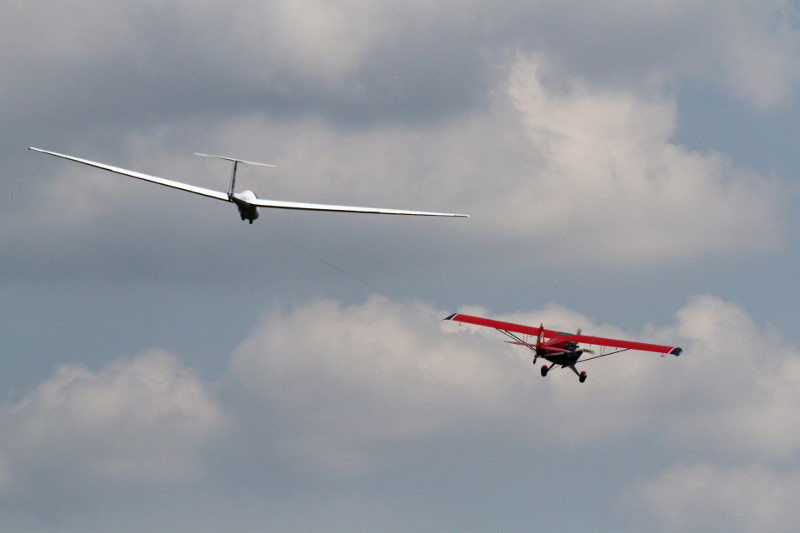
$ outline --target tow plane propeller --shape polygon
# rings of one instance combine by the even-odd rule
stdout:
[[[647,351],[678,356],[683,352],[682,348],[624,340],[583,335],[580,330],[574,334],[545,329],[541,323],[539,327],[522,325],[463,314],[455,313],[444,319],[456,322],[494,328],[513,340],[509,343],[526,347],[534,353],[533,364],[541,357],[550,363],[541,366],[541,374],[544,378],[553,367],[570,368],[577,376],[582,384],[587,378],[586,371],[577,371],[576,364],[630,350]],[[584,353],[594,354],[593,350],[580,346],[582,344],[616,348],[616,351],[592,357],[579,361]],[[535,342],[528,342],[525,338],[535,338]]]
[[[221,159],[229,161],[233,163],[229,189],[227,193],[196,186],[124,169],[114,166],[85,159],[29,146],[29,150],[36,151],[119,174],[212,198],[236,204],[242,220],[248,220],[251,225],[259,216],[259,207],[267,208],[324,211],[396,215],[451,217],[468,217],[469,215],[461,214],[363,207],[356,207],[259,199],[253,191],[247,190],[238,193],[234,191],[237,170],[239,164],[274,167],[273,165],[224,156],[197,153],[196,155]]]

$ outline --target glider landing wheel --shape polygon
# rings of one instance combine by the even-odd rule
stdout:
[[[543,365],[541,368],[541,375],[542,377],[546,377],[549,369],[547,365]]]
[[[587,375],[585,371],[584,371],[580,373],[579,378],[580,383],[582,383],[586,381]]]

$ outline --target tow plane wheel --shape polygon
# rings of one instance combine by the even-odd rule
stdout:
[[[542,377],[546,377],[547,374],[549,369],[547,365],[543,365],[541,368],[541,375]]]
[[[584,371],[582,371],[579,376],[579,380],[581,384],[582,383],[585,382],[587,377],[587,373]]]

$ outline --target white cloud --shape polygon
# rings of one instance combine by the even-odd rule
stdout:
[[[273,5],[264,13],[263,8],[266,4],[257,2],[250,8],[255,8],[255,13],[250,9],[242,10],[234,35],[248,35],[248,42],[244,43],[248,49],[256,49],[267,53],[271,64],[280,66],[279,70],[284,69],[309,83],[324,83],[333,90],[350,85],[377,29],[364,14],[362,2],[343,2],[333,3],[316,0],[303,0],[298,2],[280,2]]]
[[[697,298],[678,313],[679,323],[674,334],[687,339],[690,356],[686,362],[688,375],[673,386],[670,399],[681,408],[673,413],[672,430],[666,437],[677,442],[688,451],[699,454],[711,446],[720,457],[780,461],[794,457],[800,448],[794,436],[800,432],[800,418],[796,406],[800,400],[800,367],[797,347],[786,344],[779,334],[770,327],[756,324],[740,307],[709,296]]]
[[[655,521],[666,529],[699,529],[710,523],[702,510],[728,524],[726,511],[742,506],[741,490],[751,481],[763,491],[752,499],[744,528],[781,527],[798,478],[794,465],[800,420],[796,413],[799,371],[797,350],[784,345],[776,333],[754,322],[741,307],[708,295],[695,298],[676,314],[676,323],[631,334],[558,305],[496,318],[569,330],[582,327],[586,333],[681,345],[687,350],[680,358],[628,352],[585,365],[590,380],[582,384],[566,369],[541,378],[524,348],[509,345],[494,331],[438,321],[446,314],[415,301],[417,311],[377,295],[363,303],[345,306],[325,299],[267,313],[233,354],[223,384],[226,412],[206,385],[170,355],[157,351],[115,362],[95,373],[76,365],[64,366],[16,405],[4,411],[0,478],[9,492],[55,476],[66,483],[187,480],[205,469],[203,448],[220,433],[229,417],[239,421],[223,444],[238,451],[225,461],[246,461],[248,470],[292,472],[292,476],[364,478],[400,467],[434,442],[464,442],[491,434],[492,447],[529,447],[544,455],[639,441],[667,466],[647,479],[639,474],[629,481],[627,498],[636,500],[636,518]],[[460,311],[486,315],[481,307],[466,307]],[[213,465],[216,472],[231,466]],[[762,496],[769,486],[773,497]]]
[[[608,359],[608,364],[588,367],[591,385],[582,387],[567,370],[543,381],[531,364],[528,351],[505,344],[496,332],[422,319],[407,308],[375,296],[361,305],[342,306],[326,300],[299,306],[287,314],[275,312],[263,316],[262,322],[236,351],[231,361],[232,388],[243,388],[249,403],[265,405],[255,413],[278,409],[278,420],[302,420],[302,424],[292,424],[283,436],[282,453],[327,472],[358,471],[375,466],[381,446],[392,442],[413,442],[462,432],[469,433],[495,427],[510,438],[528,439],[548,446],[577,445],[588,440],[610,438],[648,426],[661,388],[650,383],[659,370],[673,365],[680,376],[681,361],[662,360],[655,356],[624,356]],[[589,319],[557,305],[533,313],[498,318],[528,323],[543,321],[555,328],[583,327],[598,335],[625,335],[614,327],[593,325]],[[536,427],[512,422],[528,418],[530,405],[537,405]],[[569,424],[563,424],[563,411],[571,412]],[[426,308],[427,315],[446,315]],[[486,314],[478,308],[470,309],[473,313]]]
[[[320,301],[297,307],[289,314],[274,312],[266,315],[250,336],[233,354],[230,372],[246,391],[251,401],[263,403],[266,409],[278,409],[284,414],[279,418],[303,421],[290,423],[292,429],[283,436],[282,452],[303,464],[310,463],[323,471],[351,472],[374,466],[377,447],[384,443],[419,439],[442,430],[496,417],[508,407],[504,387],[510,361],[507,357],[487,359],[473,347],[448,336],[441,336],[436,322],[422,320],[407,308],[380,297],[373,297],[363,304],[344,307],[331,301]]]
[[[534,312],[496,317],[523,323],[544,323],[560,329],[583,327],[587,333],[682,345],[686,352],[678,358],[631,352],[586,364],[590,379],[583,385],[566,369],[541,379],[526,350],[503,343],[504,337],[490,330],[423,320],[405,307],[377,296],[360,305],[342,306],[326,300],[299,306],[288,313],[270,312],[236,352],[231,360],[231,388],[241,389],[253,415],[244,415],[244,427],[264,423],[271,429],[266,436],[250,435],[263,440],[264,456],[253,457],[252,465],[281,460],[315,475],[365,475],[377,468],[391,468],[403,463],[402,453],[438,439],[472,439],[491,431],[496,446],[508,441],[548,454],[614,444],[619,439],[640,441],[654,453],[670,458],[661,477],[640,482],[649,513],[668,529],[688,523],[693,529],[708,523],[694,511],[704,508],[692,498],[670,499],[671,491],[692,494],[689,485],[696,473],[701,485],[724,486],[729,479],[742,485],[754,469],[765,486],[775,479],[778,499],[757,498],[751,502],[758,523],[776,524],[772,517],[786,515],[786,501],[798,479],[794,468],[751,467],[747,465],[786,464],[796,455],[800,418],[796,413],[799,370],[796,350],[783,346],[774,333],[757,325],[740,307],[714,297],[701,296],[679,311],[674,326],[648,328],[638,336],[601,323],[559,306],[549,306]],[[732,490],[709,497],[714,516],[739,503]],[[663,499],[678,506],[673,515],[655,504]],[[484,315],[482,308],[473,307],[461,310]],[[758,349],[737,349],[742,341]],[[683,468],[687,461],[707,466]],[[444,314],[425,308],[427,314]]]
[[[64,365],[22,400],[3,412],[2,448],[5,454],[6,489],[17,490],[35,481],[50,486],[82,485],[96,481],[179,481],[196,476],[201,470],[200,458],[204,444],[219,433],[224,424],[224,415],[208,386],[165,351],[155,350],[132,358],[112,362],[98,372],[93,372],[80,365]]]
[[[348,201],[356,201],[451,210],[471,213],[464,239],[472,249],[500,239],[526,249],[536,248],[536,262],[567,263],[580,269],[575,254],[596,265],[639,265],[714,254],[772,250],[784,242],[787,187],[778,180],[744,169],[722,154],[696,152],[670,142],[679,116],[674,99],[658,92],[648,96],[617,89],[600,89],[580,80],[549,73],[559,83],[545,84],[541,59],[520,54],[508,70],[508,79],[495,90],[492,105],[469,116],[424,130],[390,127],[342,132],[317,121],[304,121],[288,127],[274,125],[263,117],[230,123],[221,133],[247,146],[251,139],[269,140],[270,149],[282,154],[278,174],[300,177],[275,184],[289,194],[307,194],[330,201],[342,201],[341,190],[348,190]]]
[[[709,531],[713,532],[766,531],[795,531],[797,527],[796,516],[797,495],[800,490],[800,474],[775,471],[755,465],[726,469],[710,464],[704,463],[695,465],[671,467],[654,479],[637,483],[628,496],[628,502],[637,512],[637,518],[650,529],[654,527],[653,518],[657,527],[664,531]]]
[[[546,241],[545,256],[571,257],[569,250],[577,250],[596,261],[616,263],[663,261],[708,253],[774,248],[782,239],[781,202],[782,186],[776,181],[738,167],[721,154],[693,152],[670,142],[678,115],[674,101],[660,94],[644,97],[632,92],[595,89],[578,80],[565,80],[566,89],[551,88],[543,82],[541,59],[520,56],[513,67],[507,91],[529,140],[529,150],[541,154],[538,168],[517,174],[517,182],[495,198],[494,211],[504,203],[516,207],[514,216],[505,217],[506,230],[512,234],[521,230]],[[558,249],[547,249],[557,243]]]
[[[664,449],[680,450],[685,457],[706,457],[708,450],[714,450],[714,458],[732,461],[768,461],[773,463],[790,460],[800,449],[796,436],[800,431],[800,417],[795,406],[800,402],[800,355],[796,347],[788,345],[772,327],[755,323],[740,306],[709,295],[695,297],[677,313],[675,325],[657,328],[652,326],[638,336],[607,325],[594,324],[590,319],[556,306],[523,315],[502,316],[498,318],[519,323],[538,324],[541,320],[560,329],[573,330],[579,327],[599,336],[628,338],[683,347],[686,352],[678,358],[633,352],[620,354],[585,364],[591,386],[575,387],[555,387],[543,405],[556,413],[571,411],[570,424],[559,424],[554,420],[548,431],[562,442],[571,444],[615,437],[628,433],[652,435]]]

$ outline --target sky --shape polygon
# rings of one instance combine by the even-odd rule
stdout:
[[[800,360],[796,274],[800,266],[797,125],[800,121],[800,4],[779,0],[597,1],[377,1],[373,0],[169,1],[33,0],[0,4],[0,266],[0,347],[0,530],[14,532],[407,531],[794,531],[800,496]],[[440,320],[457,311],[522,323],[684,347],[681,358],[633,352],[586,363],[587,382],[562,369],[542,378],[524,348],[507,344],[498,332]],[[277,168],[241,167],[236,184],[270,199],[468,213],[469,220],[263,210],[255,225],[241,223],[234,206],[28,151],[30,145],[218,190],[227,190],[229,163],[192,155],[200,151],[275,164]]]

